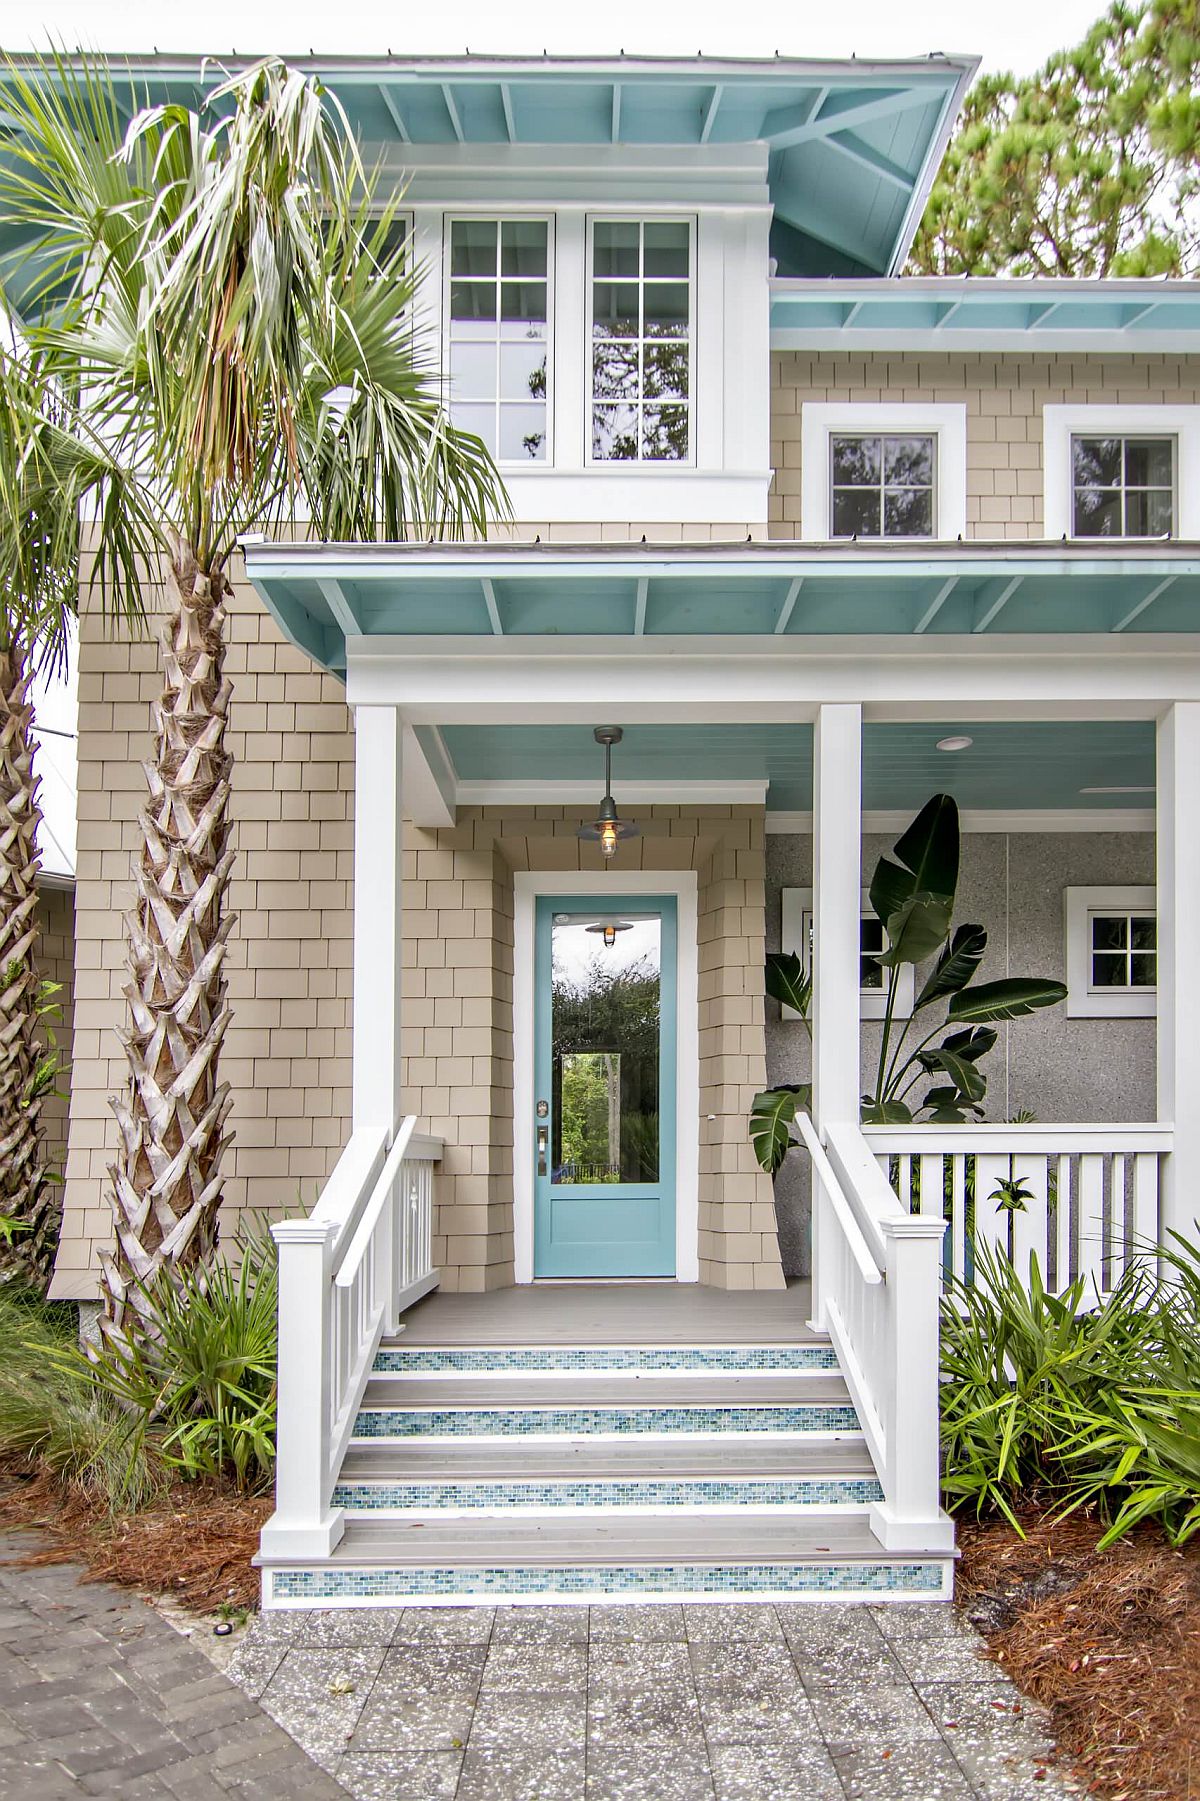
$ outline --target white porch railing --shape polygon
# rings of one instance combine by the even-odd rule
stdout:
[[[970,1282],[978,1244],[1007,1252],[1019,1272],[1028,1273],[1030,1252],[1036,1252],[1043,1280],[1059,1293],[1082,1275],[1089,1294],[1109,1292],[1134,1256],[1160,1240],[1163,1163],[1173,1145],[1172,1127],[1157,1124],[1015,1125],[864,1127],[863,1135],[905,1212],[948,1221],[945,1269]],[[1020,1204],[1009,1211],[1000,1205],[1003,1183],[1019,1184]]]
[[[926,1552],[953,1548],[953,1528],[939,1506],[938,1337],[943,1220],[906,1212],[883,1176],[856,1123],[827,1128],[823,1146],[808,1115],[799,1114],[796,1123],[812,1160],[814,1325],[829,1332],[867,1439],[885,1499],[871,1508],[871,1529],[888,1549]]]
[[[328,1555],[342,1534],[341,1515],[331,1508],[331,1496],[380,1339],[396,1329],[399,1314],[438,1284],[439,1274],[432,1264],[432,1169],[442,1154],[442,1142],[419,1134],[412,1116],[404,1118],[389,1149],[383,1131],[355,1131],[308,1218],[280,1221],[271,1228],[279,1250],[279,1318],[276,1510],[263,1532],[262,1550],[303,1557]]]

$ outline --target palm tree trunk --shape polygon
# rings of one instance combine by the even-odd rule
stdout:
[[[227,814],[232,760],[224,745],[230,683],[223,675],[226,579],[221,571],[205,571],[184,545],[168,572],[170,609],[163,638],[165,690],[155,709],[155,759],[145,767],[150,796],[139,817],[143,842],[135,874],[137,898],[127,921],[130,1025],[122,1034],[131,1069],[128,1091],[111,1099],[122,1139],[117,1162],[110,1169],[116,1250],[104,1256],[105,1330],[116,1338],[150,1328],[145,1289],[158,1275],[205,1263],[215,1252],[222,1192],[221,1159],[232,1137],[224,1131],[232,1103],[228,1084],[218,1081],[219,1049],[231,1017],[222,963],[234,917],[225,910],[233,854]]]
[[[46,1088],[39,1079],[46,1053],[38,1034],[40,979],[35,953],[39,932],[36,881],[40,861],[36,838],[40,817],[37,777],[34,772],[33,708],[29,695],[31,678],[22,645],[16,641],[0,651],[0,1213],[15,1224],[9,1242],[0,1241],[0,1267],[44,1289],[52,1271],[61,1215],[60,1197],[47,1169],[41,1116]]]

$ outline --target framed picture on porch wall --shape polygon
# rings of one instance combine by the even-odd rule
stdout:
[[[860,996],[860,1018],[881,1020],[886,1013],[887,973],[875,961],[887,946],[887,931],[871,909],[868,890],[861,891],[860,934],[861,969]],[[811,970],[813,934],[813,889],[784,887],[781,891],[781,949],[798,955],[806,974]],[[901,966],[893,1018],[907,1018],[911,1014],[914,996],[914,973],[912,965]],[[784,1018],[796,1017],[793,1009],[783,1007]]]

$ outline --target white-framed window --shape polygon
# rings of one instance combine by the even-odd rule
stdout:
[[[1152,1017],[1157,1011],[1157,969],[1158,961],[1156,892],[1153,886],[1109,886],[1069,887],[1064,891],[1068,1017]]]
[[[634,463],[654,465],[694,462],[695,429],[693,387],[695,320],[695,221],[691,218],[591,217],[588,222],[588,304],[591,356],[587,459],[592,464]]]
[[[529,467],[551,459],[552,303],[552,226],[548,218],[451,216],[446,226],[447,318],[451,415],[456,425],[478,434],[501,467]]]
[[[863,890],[861,897],[860,934],[860,1018],[881,1019],[885,1016],[888,974],[877,961],[887,946],[886,930],[871,908],[868,891]],[[783,951],[797,954],[806,973],[810,971],[812,962],[814,897],[812,888],[783,888],[781,898],[781,946]],[[911,1014],[914,997],[914,969],[907,964],[900,967],[893,1017],[906,1019]]]
[[[1045,537],[1080,540],[1190,538],[1200,532],[1200,406],[1049,405],[1043,411]]]
[[[959,404],[880,404],[864,403],[805,403],[801,413],[801,529],[804,540],[947,540],[966,535],[966,407]]]

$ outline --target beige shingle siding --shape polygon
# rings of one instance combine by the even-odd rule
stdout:
[[[405,838],[405,1103],[447,1147],[436,1183],[434,1256],[447,1289],[477,1290],[506,1285],[513,1280],[512,1176],[513,946],[513,872],[603,869],[600,851],[575,835],[588,813],[583,807],[461,808],[455,828],[409,829]],[[758,1172],[745,1132],[751,1097],[766,1081],[762,966],[765,952],[765,881],[763,808],[658,806],[637,809],[642,836],[621,847],[621,869],[698,871],[701,1143],[699,1183],[701,1280],[728,1287],[781,1287],[783,1282],[770,1180]]]
[[[240,1209],[311,1206],[345,1140],[349,1125],[353,780],[353,733],[341,686],[284,642],[253,591],[242,584],[231,602],[227,670],[233,683],[228,742],[236,761],[231,808],[236,859],[230,900],[238,916],[226,961],[234,1019],[223,1050],[222,1072],[233,1088],[235,1141],[227,1161],[225,1230],[234,1228]],[[75,1022],[63,1233],[53,1293],[79,1299],[96,1293],[96,1251],[111,1235],[104,1183],[117,1140],[108,1097],[128,1080],[116,1029],[125,1017],[123,915],[132,899],[131,871],[140,841],[136,817],[146,789],[141,763],[151,749],[151,706],[161,687],[157,644],[110,636],[95,610],[84,616],[80,646],[78,860],[76,900]]]
[[[42,979],[58,985],[60,992],[53,997],[62,1017],[52,1025],[61,1059],[69,1063],[72,1049],[74,962],[74,894],[71,888],[44,885],[39,888],[38,916],[40,933],[36,951]],[[59,1092],[47,1098],[42,1115],[49,1168],[61,1176],[66,1158],[68,1074],[58,1084]]]
[[[801,410],[804,403],[961,403],[967,408],[967,528],[970,538],[1035,539],[1043,533],[1043,407],[1049,404],[1195,404],[1200,402],[1200,359],[1175,355],[853,353],[772,352],[771,422],[773,479],[769,504],[770,536],[799,538],[801,527]]]

